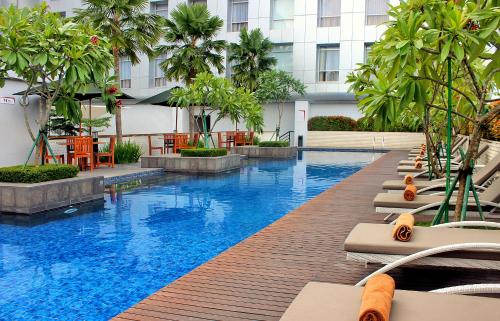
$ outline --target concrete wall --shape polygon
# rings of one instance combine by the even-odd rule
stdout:
[[[332,103],[312,103],[309,108],[310,112],[309,115],[309,119],[313,117],[320,116],[345,116],[350,117],[354,119],[359,119],[363,116],[356,106],[356,102],[350,102],[352,103],[347,102],[343,103],[337,102]]]
[[[0,166],[7,166],[20,164],[24,162],[33,143],[29,135],[25,124],[23,108],[19,103],[20,96],[15,96],[11,94],[27,89],[24,82],[15,80],[7,80],[4,87],[0,89],[0,97],[10,97],[15,99],[14,105],[0,103]],[[38,96],[30,96],[28,109],[30,125],[35,135],[38,133],[38,128],[35,122],[37,116]]]
[[[307,137],[305,147],[312,147],[346,148],[381,149],[408,149],[425,142],[424,134],[420,133],[381,132],[362,132],[340,131],[309,131]]]

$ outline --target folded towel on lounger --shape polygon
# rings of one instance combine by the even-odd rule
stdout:
[[[361,301],[361,305],[359,315],[359,321],[389,321],[389,319],[395,287],[395,282],[392,277],[386,274],[380,274],[369,279],[364,288]]]
[[[402,213],[398,218],[395,223],[395,225],[392,231],[392,236],[395,240],[405,242],[409,241],[411,238],[413,228],[414,224],[414,217],[412,214],[406,213]]]
[[[414,175],[409,174],[407,175],[406,175],[404,179],[404,183],[405,185],[409,185],[414,183],[413,176]]]

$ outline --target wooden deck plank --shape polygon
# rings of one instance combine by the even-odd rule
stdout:
[[[373,270],[361,264],[347,261],[343,249],[343,243],[350,230],[359,222],[381,222],[384,216],[375,212],[372,202],[376,194],[381,191],[382,182],[387,179],[400,179],[395,170],[398,162],[407,154],[403,151],[394,151],[385,155],[360,171],[285,216],[279,220],[172,283],[113,319],[117,321],[150,320],[233,320],[237,321],[254,320],[278,320],[291,302],[308,281],[320,281],[347,284],[354,284]],[[431,274],[427,269],[402,269],[391,273],[396,279],[398,288],[404,289],[427,290],[446,286],[462,284],[468,280],[478,283],[478,272],[462,270],[433,269]],[[498,273],[481,271],[481,282],[500,283],[500,277]]]

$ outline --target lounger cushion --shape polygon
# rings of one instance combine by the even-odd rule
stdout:
[[[393,225],[385,224],[380,224],[360,223],[352,230],[345,241],[344,246],[345,251],[349,252],[400,255],[409,255],[421,251],[433,248],[440,246],[463,243],[500,243],[500,232],[497,230],[446,228],[414,227],[412,237],[409,242],[399,242],[392,239],[392,233]],[[445,255],[441,253],[439,256],[480,259],[500,260],[500,253],[496,252],[495,251],[472,251],[450,252]]]
[[[417,195],[414,201],[406,201],[403,196],[403,192],[399,193],[380,193],[375,197],[374,202],[374,207],[399,208],[415,209],[432,203],[441,202],[444,200],[444,196],[438,195]]]
[[[398,180],[389,180],[384,182],[383,185],[383,189],[392,190],[403,190],[406,188],[406,184],[404,184],[402,179]],[[417,188],[418,190],[421,189],[439,184],[445,184],[445,181],[440,181],[418,180],[414,180],[414,184]]]
[[[500,299],[458,295],[452,295],[400,290],[396,290],[394,298],[390,317],[390,321],[480,321],[500,321]],[[304,321],[308,320],[319,321],[349,321],[358,320],[358,315],[363,287],[315,282],[309,282],[301,291],[282,317],[280,321]]]

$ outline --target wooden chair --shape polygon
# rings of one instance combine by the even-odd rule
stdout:
[[[64,154],[59,154],[52,156],[46,144],[42,144],[45,149],[45,163],[50,163],[51,160],[55,162],[55,163],[64,164],[64,158],[65,160]],[[41,149],[40,152],[40,156],[43,157],[43,154]]]
[[[165,153],[169,153],[169,149],[172,148],[173,151],[171,152],[175,153],[174,146],[175,148],[175,138],[176,134],[168,133],[169,134],[164,134],[164,151]]]
[[[231,145],[235,146],[234,145],[235,141],[236,132],[232,131],[226,131],[226,142],[225,140],[226,145],[226,149],[228,149],[228,150],[232,147]]]
[[[112,137],[110,137],[109,147],[109,151],[105,152],[99,152],[95,154],[96,160],[96,167],[98,167],[102,164],[106,165],[110,167],[114,168],[115,163],[114,156],[116,139],[113,135]],[[107,158],[107,162],[101,162],[101,157]]]
[[[74,153],[74,143],[75,137],[67,137],[66,139],[67,157],[67,164],[71,164],[73,163]]]
[[[245,141],[245,145],[254,145],[254,132],[252,131],[249,133],[248,140]]]
[[[234,138],[234,146],[241,146],[246,145],[246,133],[244,132],[236,132]]]
[[[179,153],[181,149],[189,149],[193,148],[193,146],[189,146],[188,141],[189,143],[188,135],[186,134],[175,134],[174,141],[174,153]]]
[[[149,155],[151,156],[153,151],[155,150],[159,150],[161,155],[165,154],[164,153],[164,147],[162,146],[153,146],[152,143],[152,139],[151,135],[148,135],[148,141],[149,151]]]
[[[93,145],[93,141],[92,137],[74,137],[74,151],[73,162],[77,164],[80,159],[89,160],[90,166],[90,170],[93,171],[94,164]],[[81,168],[85,165],[81,165],[80,168]]]

